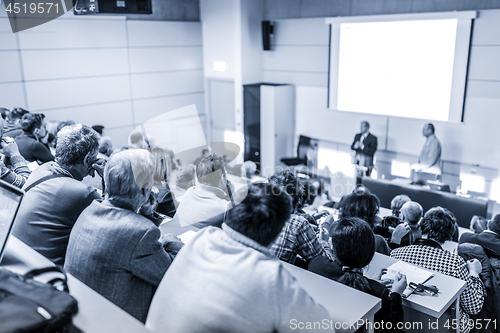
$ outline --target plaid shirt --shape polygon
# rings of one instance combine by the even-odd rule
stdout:
[[[435,271],[467,282],[466,288],[462,293],[460,297],[460,315],[461,323],[460,332],[467,333],[470,329],[467,324],[469,319],[469,314],[477,314],[482,308],[486,292],[483,282],[478,278],[470,276],[467,266],[463,258],[457,255],[442,249],[425,245],[412,245],[404,247],[398,248],[391,252],[391,257]]]
[[[292,214],[291,218],[286,223],[274,244],[271,247],[270,251],[277,256],[281,260],[293,264],[297,255],[297,254],[308,261],[319,255],[325,255],[325,250],[329,247],[327,242],[320,243],[313,229],[307,220],[300,215]]]

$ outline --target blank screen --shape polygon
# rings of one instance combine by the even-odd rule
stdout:
[[[461,20],[454,18],[441,19],[363,22],[341,22],[332,25],[330,69],[330,108],[335,110],[443,121],[461,121],[462,117],[470,34],[470,20]],[[469,31],[467,36],[467,22]]]

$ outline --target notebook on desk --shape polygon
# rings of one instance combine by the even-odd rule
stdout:
[[[0,262],[1,262],[5,249],[7,241],[11,231],[18,209],[24,193],[23,191],[5,182],[0,180]]]

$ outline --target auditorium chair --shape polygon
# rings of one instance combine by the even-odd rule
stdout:
[[[285,165],[290,166],[294,166],[303,164],[309,167],[314,164],[315,155],[317,154],[318,140],[316,140],[306,136],[300,135],[298,144],[297,149],[297,157],[293,157],[283,158],[281,160]]]

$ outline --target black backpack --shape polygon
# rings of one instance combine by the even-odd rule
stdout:
[[[68,292],[68,288],[66,280],[66,275],[61,267],[48,267],[30,271],[23,275],[16,274],[6,269],[0,269],[0,333],[29,332],[45,333],[62,332],[74,332],[79,330],[72,325],[72,318],[78,311],[78,306],[77,302]],[[42,283],[34,280],[34,277],[44,273],[56,271],[62,274],[63,278],[55,278],[46,283]],[[54,286],[58,284],[62,285],[63,291],[59,290]]]

